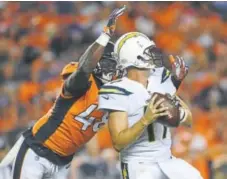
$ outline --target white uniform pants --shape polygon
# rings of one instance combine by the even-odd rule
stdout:
[[[23,136],[19,138],[19,139],[13,147],[2,161],[0,165],[0,167],[4,167],[8,165],[13,163],[13,167],[12,171],[11,176],[12,179],[57,179],[57,177],[56,177],[58,174],[62,176],[61,173],[65,174],[68,167],[64,166],[58,166],[46,159],[37,155],[33,150],[28,147],[24,140]],[[66,178],[61,178],[64,179]]]
[[[202,179],[202,177],[197,169],[196,169],[186,162],[184,160],[175,158],[171,158],[163,162],[153,163],[142,163],[144,162],[137,163],[132,161],[128,163],[122,163],[122,171],[123,179]]]

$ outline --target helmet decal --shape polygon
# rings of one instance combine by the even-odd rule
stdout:
[[[117,50],[117,53],[118,55],[123,45],[127,40],[131,38],[136,37],[141,34],[137,32],[133,32],[128,34],[119,42]]]

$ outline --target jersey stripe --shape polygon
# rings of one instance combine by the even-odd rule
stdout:
[[[166,138],[167,134],[167,127],[165,125],[164,127],[163,138],[162,136],[163,139]]]
[[[129,39],[133,37],[135,37],[139,35],[141,35],[137,32],[133,32],[131,33],[130,33],[123,38],[119,43],[117,49],[117,51],[118,55],[124,43]]]
[[[123,179],[129,179],[128,165],[129,164],[121,162],[121,166],[122,174]]]
[[[53,134],[63,121],[68,111],[77,99],[79,99],[79,97],[75,97],[68,99],[66,99],[61,96],[59,96],[56,101],[54,108],[53,108],[51,116],[50,116],[45,124],[43,124],[34,136],[38,141],[43,142],[44,142]]]
[[[26,154],[29,148],[25,142],[26,141],[24,141],[21,146],[19,151],[16,157],[16,159],[13,171],[13,179],[20,179],[21,177],[21,171],[23,167],[21,166],[23,166],[23,162]]]
[[[123,88],[114,86],[110,86],[106,85],[108,86],[104,86],[100,89],[99,94],[115,94],[128,96],[132,94],[133,94],[133,93]]]
[[[155,136],[153,126],[153,124],[149,124],[147,128],[148,134],[149,142],[151,142],[155,141]]]

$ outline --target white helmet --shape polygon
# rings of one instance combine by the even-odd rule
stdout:
[[[151,49],[157,49],[154,42],[150,40],[147,36],[141,33],[137,32],[131,32],[123,35],[119,38],[115,44],[114,49],[114,54],[117,60],[118,60],[119,66],[121,69],[125,69],[132,66],[134,67],[146,69],[150,69],[155,67],[154,61],[153,54]]]

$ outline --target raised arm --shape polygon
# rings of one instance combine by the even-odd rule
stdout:
[[[172,74],[171,79],[173,83],[177,90],[179,88],[181,83],[188,73],[189,67],[188,69],[188,65],[187,67],[183,58],[178,56],[174,57],[171,55],[170,54],[169,59],[171,64],[173,65],[171,65],[172,71],[171,69]]]
[[[76,72],[72,73],[65,82],[64,87],[63,94],[66,96],[73,96],[74,94],[78,94],[78,95],[87,91],[87,90],[90,86],[89,79],[90,75],[100,59],[104,51],[104,49],[111,37],[114,33],[116,25],[116,21],[119,16],[122,15],[125,10],[125,6],[122,7],[122,8],[114,10],[109,17],[107,25],[104,29],[103,33],[102,33],[94,43],[90,45],[83,55],[80,58],[79,62],[79,66]]]

